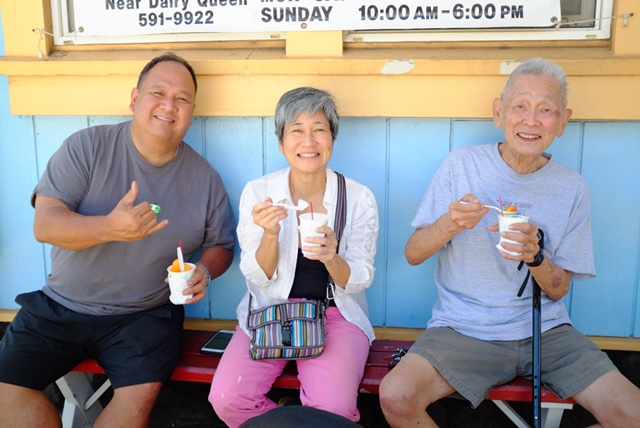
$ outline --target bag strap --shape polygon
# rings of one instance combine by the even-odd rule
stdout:
[[[336,171],[338,184],[337,195],[337,205],[335,217],[334,230],[338,245],[335,252],[339,252],[340,243],[346,222],[347,212],[346,187],[344,175]],[[327,302],[334,298],[334,292],[335,282],[330,274],[328,278],[327,294],[326,298]]]
[[[343,232],[346,222],[347,211],[346,198],[346,188],[345,179],[343,175],[338,172],[335,172],[338,180],[337,199],[336,217],[335,218],[334,230],[338,244],[338,249]]]

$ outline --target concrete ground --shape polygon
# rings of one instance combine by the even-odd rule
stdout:
[[[170,381],[163,388],[153,413],[151,428],[210,428],[227,427],[217,417],[207,400],[210,385]],[[443,399],[429,407],[429,413],[441,427],[452,428],[501,428],[513,426],[509,419],[491,402],[484,401],[475,411],[465,400],[451,399]],[[389,428],[380,409],[378,396],[360,394],[358,406],[361,413],[360,426],[372,428]],[[640,353],[617,351],[607,353],[623,374],[640,387]],[[573,410],[564,412],[561,428],[583,428],[596,422],[589,412],[576,405]],[[526,420],[531,422],[532,408],[529,403],[512,403],[512,407]],[[45,390],[60,410],[62,407],[62,397],[55,385],[51,385]],[[296,390],[273,390],[269,395],[277,402],[283,397],[295,396]],[[0,338],[4,333],[7,323],[0,323]],[[110,396],[109,391],[102,400],[103,406],[107,404]],[[96,382],[100,384],[101,378],[97,377]]]

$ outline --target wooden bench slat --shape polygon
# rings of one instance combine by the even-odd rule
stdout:
[[[215,368],[182,367],[177,367],[174,371],[171,377],[171,380],[188,382],[207,383],[211,383],[215,372]]]
[[[104,371],[97,361],[92,359],[84,361],[76,366],[73,371],[95,374],[104,374]]]
[[[100,395],[111,383],[107,380],[95,393],[88,379],[81,373],[104,374],[102,367],[94,360],[86,360],[78,365],[73,371],[56,382],[65,396],[65,405],[63,413],[63,427],[68,428],[84,427],[86,421],[95,421],[102,409],[96,402]],[[202,354],[199,349],[214,335],[213,331],[185,330],[183,351],[178,363],[171,376],[171,380],[187,382],[211,383],[220,360],[219,356]],[[358,393],[378,394],[381,381],[390,370],[389,364],[392,360],[394,352],[399,348],[408,349],[413,341],[375,340],[372,344]],[[532,402],[532,382],[518,377],[508,384],[494,387],[487,399],[493,401],[517,426],[526,426],[519,415],[506,403],[511,402]],[[574,400],[562,400],[544,387],[541,392],[544,428],[558,428],[564,409],[573,408]],[[295,363],[290,363],[276,380],[273,387],[285,389],[300,389]],[[88,402],[94,403],[93,407],[86,408]]]
[[[521,402],[532,402],[532,382],[526,379],[518,377],[507,384],[498,386],[493,389],[486,399],[490,400],[512,401]],[[563,400],[558,397],[552,392],[546,388],[542,387],[541,393],[542,401],[552,403],[566,403],[575,404],[574,400],[571,399]]]
[[[98,399],[110,385],[109,379],[95,392],[89,378],[82,373],[93,374],[104,374],[103,370],[96,360],[89,359],[78,364],[73,371],[56,381],[65,398],[65,403],[62,418],[64,428],[80,428],[93,423],[102,411]],[[220,360],[219,356],[202,354],[199,349],[216,333],[211,331],[185,330],[183,351],[178,363],[171,376],[171,380],[187,382],[211,383]],[[381,381],[390,370],[389,365],[396,350],[400,348],[407,349],[412,345],[412,341],[376,340],[372,344],[358,393],[378,394]],[[519,427],[527,426],[525,422],[507,402],[532,402],[532,382],[522,378],[517,378],[507,384],[495,387],[488,396],[486,400],[492,400],[505,415]],[[542,402],[542,419],[544,428],[558,428],[562,417],[562,411],[573,408],[574,400],[562,400],[544,387],[541,392]],[[297,377],[296,365],[292,362],[286,366],[281,376],[277,378],[273,387],[285,389],[300,389],[300,383]]]
[[[208,331],[184,330],[184,347],[182,355],[171,377],[175,381],[211,383],[220,360],[218,356],[201,354],[200,349],[212,336],[214,332]],[[413,343],[409,341],[377,340],[372,344],[359,391],[378,395],[381,380],[389,371],[388,365],[392,358],[393,352],[399,348],[408,349]],[[495,387],[486,399],[490,400],[532,402],[531,382],[522,378],[517,378],[507,384]],[[288,389],[300,389],[300,383],[296,376],[295,364],[289,364],[283,373],[274,383],[274,387]],[[102,367],[94,360],[86,360],[77,366],[74,371],[96,374],[104,374]],[[550,391],[544,387],[541,392],[542,400],[549,403],[561,403],[574,404],[573,400],[562,400]]]

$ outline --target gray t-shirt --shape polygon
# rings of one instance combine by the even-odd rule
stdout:
[[[36,195],[58,198],[71,210],[87,216],[107,215],[130,189],[132,181],[138,181],[139,195],[135,204],[145,201],[160,205],[161,211],[157,220],[170,219],[165,229],[143,240],[129,243],[111,242],[80,251],[68,251],[54,246],[51,253],[52,271],[43,290],[46,295],[69,309],[82,313],[100,315],[130,313],[167,303],[170,292],[166,283],[167,268],[177,256],[177,248],[182,241],[185,259],[189,260],[198,250],[217,246],[232,249],[235,243],[235,222],[227,193],[219,175],[208,162],[185,143],[181,144],[175,158],[163,166],[153,166],[144,160],[133,144],[131,136],[131,121],[115,125],[97,126],[82,130],[69,137],[52,157],[32,196],[32,204]]]
[[[463,148],[452,151],[443,163],[426,192],[412,225],[416,228],[422,228],[434,223],[447,212],[450,204],[470,192],[485,204],[499,206],[501,197],[504,207],[514,205],[523,214],[529,216],[529,222],[542,229],[545,234],[544,254],[565,270],[573,272],[572,280],[588,279],[595,276],[589,193],[584,179],[576,172],[550,159],[543,168],[531,174],[521,175],[512,170],[500,156],[497,144]],[[497,211],[491,210],[474,229],[465,231],[456,236],[440,251],[435,276],[439,296],[427,327],[449,326],[463,334],[485,340],[519,340],[532,335],[532,288],[531,279],[522,297],[516,297],[527,271],[526,264],[521,271],[517,270],[518,263],[504,259],[496,247],[500,235],[486,229],[498,222]],[[554,302],[542,293],[542,331],[570,321],[563,301]]]

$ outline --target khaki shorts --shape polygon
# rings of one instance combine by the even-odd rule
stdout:
[[[494,386],[507,383],[518,375],[530,379],[532,375],[532,339],[512,341],[485,341],[463,335],[448,327],[428,328],[410,349],[409,353],[420,355],[432,364],[453,388],[476,407],[484,400]],[[600,350],[593,342],[570,325],[566,324],[554,328],[542,334],[541,351],[541,379],[544,385],[562,399],[571,397],[594,382],[603,375],[617,369],[605,353]]]

